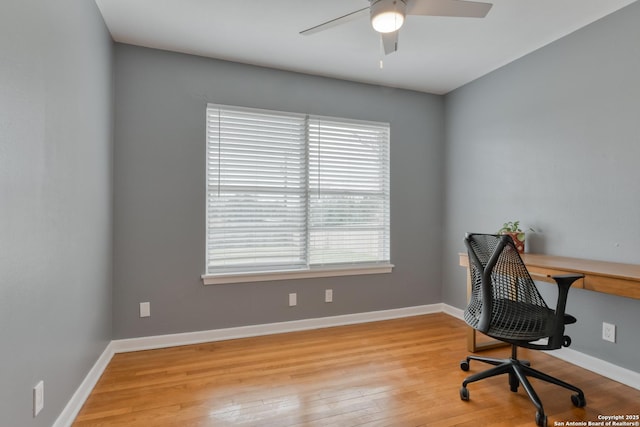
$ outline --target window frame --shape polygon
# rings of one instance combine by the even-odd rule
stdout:
[[[306,264],[303,268],[255,270],[248,269],[235,271],[222,272],[209,272],[208,261],[208,245],[210,237],[207,229],[208,225],[210,204],[209,199],[209,144],[208,128],[209,124],[209,111],[211,107],[270,114],[281,114],[285,116],[300,115],[299,113],[260,109],[210,103],[206,104],[205,125],[205,146],[207,150],[205,172],[207,183],[205,187],[205,201],[206,205],[205,226],[205,273],[201,275],[204,285],[224,284],[311,278],[391,273],[394,266],[390,261],[391,255],[390,192],[387,195],[387,217],[388,225],[386,230],[387,240],[386,252],[388,255],[389,261],[358,262],[328,265],[316,265],[311,263],[308,254]],[[386,147],[386,173],[387,191],[390,191],[390,159],[389,155],[390,147],[390,124],[385,122],[378,122],[305,114],[301,114],[306,116],[307,123],[312,120],[325,120],[347,124],[387,128]],[[311,166],[309,156],[310,135],[308,128],[304,142],[307,147],[306,167],[308,175]],[[307,183],[306,197],[309,198],[311,193]],[[311,244],[307,237],[306,245],[308,253]],[[309,211],[306,218],[307,227],[309,226],[310,216]],[[311,202],[307,201],[307,205]]]

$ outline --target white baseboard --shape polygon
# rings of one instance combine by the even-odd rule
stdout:
[[[636,389],[640,391],[640,373],[619,366],[572,349],[566,348],[562,348],[557,350],[546,352],[548,354],[593,372]]]
[[[436,313],[445,313],[459,319],[463,319],[463,310],[443,303],[433,304],[378,311],[265,324],[236,327],[214,330],[125,339],[111,341],[85,378],[52,427],[70,427],[72,423],[114,354],[224,340],[331,327]],[[640,390],[640,373],[629,370],[574,350],[564,348],[549,352],[549,354],[613,380]]]
[[[115,353],[127,352],[161,348],[240,338],[315,329],[376,321],[442,312],[443,310],[442,304],[425,305],[386,310],[351,314],[328,317],[298,320],[266,324],[254,325],[204,331],[125,339],[111,341]]]
[[[447,314],[460,320],[464,320],[464,310],[442,303],[442,311]]]
[[[100,356],[69,401],[55,422],[52,427],[70,427],[104,371],[112,358],[114,354],[113,347],[113,342],[111,341]]]

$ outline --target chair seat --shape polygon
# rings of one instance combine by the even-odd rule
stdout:
[[[496,299],[493,303],[493,314],[490,329],[485,333],[495,338],[501,339],[528,341],[533,341],[548,337],[553,333],[555,326],[556,319],[554,311],[548,308],[522,302],[505,299]]]

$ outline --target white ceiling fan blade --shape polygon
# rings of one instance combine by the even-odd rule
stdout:
[[[381,37],[385,55],[388,55],[396,51],[398,46],[398,39],[399,31],[395,31],[388,33],[381,33]]]
[[[367,17],[369,14],[369,7],[367,7],[353,12],[331,20],[318,25],[299,32],[303,35],[308,35],[316,33],[351,21],[359,18],[366,15]]]
[[[493,4],[487,3],[459,0],[411,0],[407,2],[406,15],[440,16],[457,17],[468,17],[481,18],[485,17],[491,8]]]

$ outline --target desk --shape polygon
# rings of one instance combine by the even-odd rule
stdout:
[[[526,253],[521,256],[533,280],[555,283],[551,276],[561,274],[578,273],[583,274],[584,278],[575,281],[572,287],[603,293],[631,298],[640,299],[640,265],[589,260],[566,257]],[[468,350],[472,352],[502,345],[502,343],[490,342],[481,343],[476,341],[476,331],[470,327],[468,334],[467,341]],[[470,296],[471,282],[468,257],[467,253],[459,253],[459,265],[467,268],[467,291]]]

